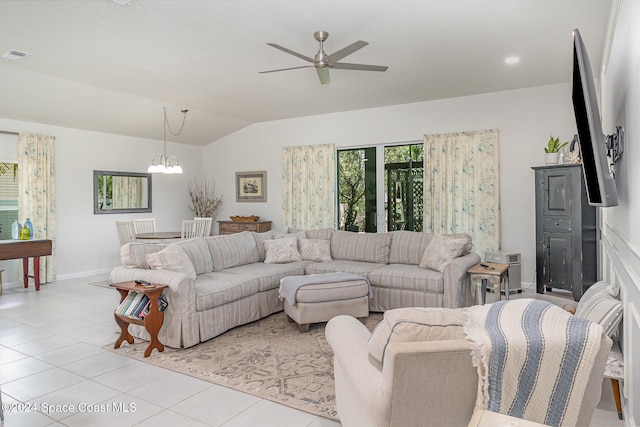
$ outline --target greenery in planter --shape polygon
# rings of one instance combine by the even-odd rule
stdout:
[[[559,138],[553,138],[553,136],[550,136],[550,138],[548,142],[548,144],[544,149],[546,154],[547,153],[557,153],[570,142],[567,141],[562,143],[561,144]]]
[[[191,205],[189,207],[196,217],[207,218],[212,217],[213,214],[222,202],[222,196],[217,195],[215,191],[215,183],[210,183],[206,178],[199,180],[188,180],[188,193],[191,200]]]

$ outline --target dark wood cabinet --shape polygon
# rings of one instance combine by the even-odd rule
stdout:
[[[533,167],[535,174],[536,236],[536,284],[538,293],[555,288],[572,291],[574,299],[578,301],[585,290],[597,280],[597,235],[596,208],[588,204],[581,165],[552,165],[548,166]]]

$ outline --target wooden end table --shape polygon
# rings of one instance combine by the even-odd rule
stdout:
[[[470,274],[471,283],[476,285],[476,296],[480,292],[480,297],[475,297],[484,305],[486,301],[486,294],[489,282],[492,283],[497,300],[501,300],[501,284],[504,283],[505,294],[505,298],[509,300],[509,279],[508,274],[509,264],[505,264],[488,262],[482,262],[469,268],[466,272]]]
[[[160,352],[164,351],[164,347],[158,338],[158,334],[163,324],[164,316],[164,312],[159,310],[158,299],[164,289],[169,286],[161,284],[152,284],[152,287],[146,286],[129,281],[109,285],[118,290],[121,296],[120,303],[128,296],[129,291],[142,292],[149,298],[150,302],[149,313],[142,319],[131,318],[114,312],[114,316],[116,323],[121,327],[121,335],[114,344],[114,349],[118,349],[125,340],[130,344],[134,344],[134,338],[128,331],[129,324],[134,324],[144,326],[151,338],[150,342],[144,353],[145,358],[149,356],[154,348]]]

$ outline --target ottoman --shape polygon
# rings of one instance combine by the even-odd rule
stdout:
[[[291,304],[288,300],[284,300],[284,310],[290,321],[298,324],[300,332],[307,332],[311,323],[325,322],[338,315],[348,315],[358,318],[363,318],[369,316],[369,283],[363,278],[345,281],[303,285],[299,287],[296,293],[296,304]]]

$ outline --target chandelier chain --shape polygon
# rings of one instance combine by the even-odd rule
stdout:
[[[178,131],[175,134],[171,127],[167,117],[166,111],[166,107],[164,107],[164,116],[165,124],[172,136],[176,136],[180,135],[183,129],[186,119],[186,114],[189,110],[180,110],[183,114],[183,120],[181,125]]]

